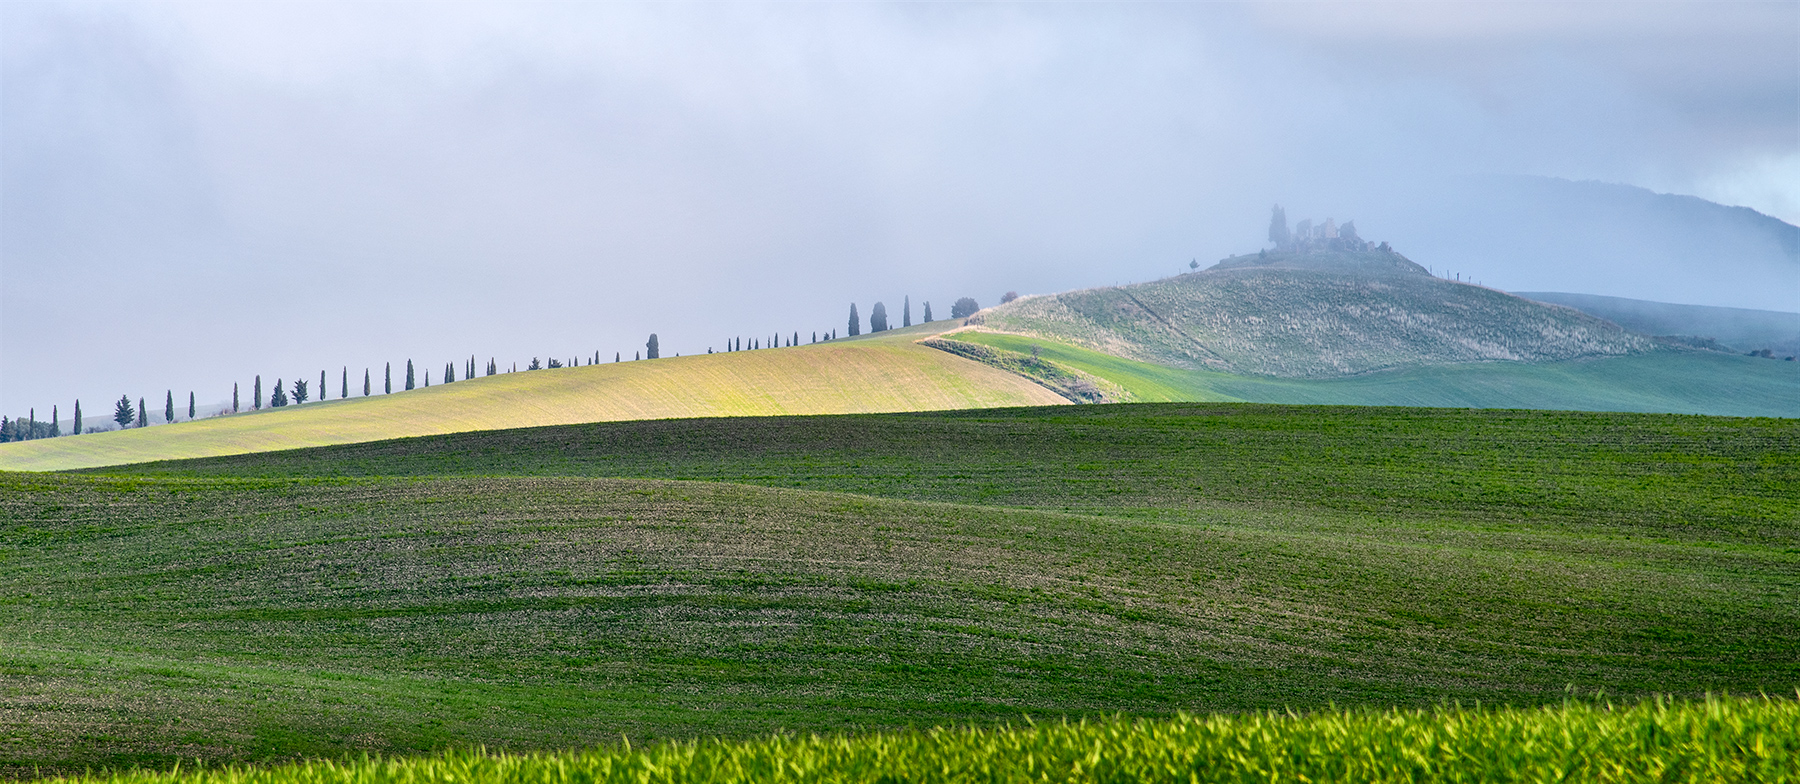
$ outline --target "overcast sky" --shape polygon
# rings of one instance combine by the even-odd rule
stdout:
[[[1158,277],[1261,245],[1271,202],[1299,215],[1355,217],[1364,235],[1406,244],[1358,206],[1449,174],[1533,174],[1624,183],[1716,200],[1800,223],[1800,3],[753,4],[0,3],[0,410],[10,416],[80,399],[92,419],[120,395],[228,400],[231,383],[361,369],[413,358],[436,375],[447,360],[630,353],[657,331],[665,354],[703,352],[732,336],[842,329],[848,305],[930,300],[941,315],[958,295],[992,304],[1003,291],[1044,292]]]

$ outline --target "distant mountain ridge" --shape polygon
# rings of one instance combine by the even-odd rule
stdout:
[[[1650,301],[1687,302],[1782,311],[1800,310],[1800,227],[1746,207],[1722,205],[1693,196],[1655,192],[1631,185],[1530,176],[1472,176],[1452,179],[1389,196],[1375,197],[1358,207],[1383,236],[1401,243],[1418,258],[1430,258],[1432,268],[1464,271],[1511,290],[1585,292]]]
[[[1488,288],[1436,278],[1404,256],[1390,251],[1317,250],[1308,252],[1265,252],[1228,258],[1205,270],[1152,282],[1025,298],[978,313],[978,322],[989,329],[1034,335],[1131,359],[1174,367],[1291,378],[1332,378],[1405,367],[1483,361],[1541,362],[1586,357],[1631,355],[1659,350],[1654,341],[1578,310],[1543,304]]]
[[[1557,292],[1514,292],[1519,296],[1537,301],[1571,307],[1618,324],[1632,331],[1655,336],[1676,336],[1714,340],[1725,350],[1740,352],[1768,349],[1787,356],[1800,352],[1800,313],[1678,304],[1595,295]]]

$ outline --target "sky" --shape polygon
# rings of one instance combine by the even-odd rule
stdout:
[[[1408,249],[1405,204],[1449,176],[1532,175],[1621,183],[1719,201],[1800,223],[1800,3],[651,3],[8,3],[0,4],[0,414],[81,401],[92,420],[120,396],[228,401],[232,383],[338,374],[413,360],[437,374],[450,360],[632,355],[654,331],[665,355],[721,348],[730,337],[844,329],[848,306],[930,301],[940,318],[960,295],[992,305],[1005,290],[1039,293],[1157,278],[1262,246],[1271,203],[1296,216],[1355,218],[1362,234]],[[1468,273],[1513,290],[1564,290],[1585,280],[1494,262]],[[1700,304],[1768,306],[1730,279],[1716,292],[1650,288],[1616,293]]]

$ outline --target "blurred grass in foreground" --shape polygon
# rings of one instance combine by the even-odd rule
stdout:
[[[1439,708],[1196,715],[1144,720],[1114,719],[982,729],[935,729],[861,735],[774,736],[750,741],[703,740],[540,754],[507,754],[463,749],[434,756],[155,772],[127,772],[59,780],[114,784],[330,784],[528,782],[1190,782],[1354,781],[1535,782],[1568,781],[1633,782],[1800,781],[1800,703],[1786,699],[1726,697],[1701,701],[1649,700],[1626,705],[1580,701],[1526,709]]]

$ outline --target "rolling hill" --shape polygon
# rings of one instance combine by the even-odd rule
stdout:
[[[1025,298],[982,312],[974,323],[999,331],[1033,335],[1122,357],[1172,367],[1285,378],[1335,378],[1397,368],[1486,361],[1540,362],[1584,357],[1637,355],[1657,350],[1653,341],[1573,309],[1546,305],[1487,288],[1435,278],[1418,265],[1393,252],[1321,251],[1309,253],[1275,253],[1233,257],[1203,271],[1145,283]]]
[[[1800,421],[1655,415],[1196,404],[1163,404],[603,423],[475,432],[53,475],[0,472],[0,776],[111,767],[355,757],[474,747],[526,750],[676,738],[1014,722],[1100,715],[1165,716],[1179,711],[1324,710],[1330,706],[1557,705],[1574,692],[1628,701],[1651,694],[1788,694],[1800,680],[1796,475]]]

